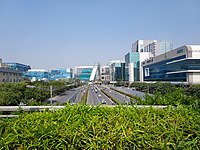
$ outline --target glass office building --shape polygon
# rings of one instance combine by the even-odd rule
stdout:
[[[140,79],[140,69],[139,71],[140,67],[140,53],[136,52],[129,52],[129,53],[125,55],[125,81],[131,81],[129,82],[139,81]]]
[[[55,69],[50,71],[50,80],[66,79],[69,79],[73,77],[73,70],[74,69],[70,68],[65,69],[67,68],[62,68],[58,69]]]
[[[78,66],[80,67],[75,67],[75,76],[76,78],[81,80],[82,81],[89,81],[91,74],[92,74],[93,66]]]
[[[138,40],[133,43],[131,48],[132,50],[132,52],[139,53],[139,81],[137,75],[133,75],[137,72],[134,72],[134,70],[131,71],[132,68],[136,69],[136,64],[135,62],[131,63],[129,63],[130,67],[129,71],[129,79],[127,80],[128,76],[127,78],[128,75],[127,75],[126,76],[126,80],[131,82],[136,81],[144,82],[143,81],[144,77],[143,76],[142,62],[152,57],[154,57],[161,54],[166,52],[172,50],[173,45],[171,41],[167,41],[151,40]],[[126,67],[128,67],[128,64],[126,64]],[[126,70],[127,74],[128,74],[127,70],[126,68]],[[134,55],[136,55],[135,53]]]
[[[168,52],[142,62],[143,68],[144,81],[159,81],[178,82],[184,82],[189,84],[193,84],[200,83],[200,46],[198,45],[189,45],[187,46],[183,46],[174,50]]]
[[[24,72],[26,72],[32,68],[28,65],[26,65],[18,63],[14,63],[6,62],[8,63],[3,63],[5,64],[9,66],[11,66],[9,67],[15,70],[18,70]]]
[[[110,80],[113,81],[124,81],[125,79],[125,62],[120,60],[113,60],[109,62],[110,70]]]
[[[28,70],[25,74],[25,77],[28,78],[32,81],[42,81],[40,80],[46,81],[50,79],[50,75],[48,71],[47,70],[39,69],[30,69],[32,70]]]
[[[82,80],[80,81],[89,82],[87,81],[93,82],[100,79],[100,64],[96,64],[93,66],[83,66],[75,67],[75,78]]]

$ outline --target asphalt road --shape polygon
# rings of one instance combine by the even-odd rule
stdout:
[[[99,87],[94,85],[90,85],[89,88],[88,96],[87,100],[87,104],[94,105],[101,105],[99,104],[108,105],[112,105],[115,103],[109,99],[105,94],[100,91]],[[104,104],[103,102],[104,100]]]
[[[116,99],[119,103],[124,104],[126,104],[130,102],[130,98],[109,88],[111,88],[111,87],[129,94],[137,96],[142,98],[143,99],[144,99],[146,94],[145,93],[134,90],[132,90],[126,87],[122,87],[104,86],[90,85],[89,88],[87,100],[87,103],[85,104],[94,105],[98,105],[102,104],[107,105],[112,105],[115,103],[110,99],[103,93],[100,91],[102,90],[107,94],[112,97]],[[83,95],[86,91],[87,89],[87,85],[66,91],[63,93],[54,97],[53,98],[53,102],[54,104],[59,103],[61,104],[66,102],[75,103],[80,103]],[[51,100],[49,99],[46,101],[50,102]],[[104,102],[104,103],[102,102],[103,100]]]
[[[146,93],[134,90],[131,89],[126,87],[112,87],[112,88],[123,91],[123,92],[136,96],[141,97],[139,98],[144,99],[146,97]],[[147,94],[151,96],[153,95],[151,94]]]
[[[55,103],[59,103],[61,104],[67,102],[74,103],[79,102],[80,98],[79,98],[80,96],[78,95],[82,94],[80,92],[82,88],[83,90],[83,87],[79,87],[77,88],[71,89],[67,91],[66,91],[63,93],[52,98],[54,105]],[[50,98],[49,100],[48,98],[47,102],[51,102]],[[76,97],[79,96],[78,98]]]
[[[74,96],[74,97],[71,98],[73,99],[70,99],[70,103],[80,103],[83,95],[86,91],[87,90],[87,86],[82,86],[79,90]]]
[[[130,102],[130,98],[129,97],[115,91],[109,88],[111,87],[108,86],[101,86],[102,89],[105,93],[114,98],[117,100],[119,101],[117,102],[120,102],[122,104],[128,104]]]

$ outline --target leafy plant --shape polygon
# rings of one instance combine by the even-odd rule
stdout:
[[[83,105],[76,105],[72,106],[68,105],[63,109],[51,112],[49,111],[30,113],[32,114],[24,114],[18,118],[12,119],[0,120],[1,125],[0,128],[0,145],[1,149],[115,149],[191,149],[198,149],[200,146],[200,114],[191,107],[178,106],[176,109],[169,107],[165,109],[142,109],[119,106],[110,108],[108,107],[95,107]]]
[[[74,88],[75,85],[74,84],[70,85],[69,84],[68,82],[60,81],[54,81],[46,82],[38,81],[36,82],[30,82],[24,83],[26,82],[14,83],[0,83],[0,105],[17,105],[21,102],[28,104],[39,103],[41,104],[43,102],[48,98],[50,97],[50,85],[54,86],[53,87],[53,95],[57,95],[63,92],[72,88]]]

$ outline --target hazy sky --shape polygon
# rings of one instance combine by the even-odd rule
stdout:
[[[0,57],[5,62],[17,62],[26,64],[30,64],[34,68],[51,69],[65,67],[72,67],[82,65],[92,65],[97,62],[104,64],[113,59],[124,59],[125,54],[131,51],[131,44],[138,39],[147,39],[170,40],[174,43],[174,48],[188,44],[200,44],[200,0],[0,0]]]

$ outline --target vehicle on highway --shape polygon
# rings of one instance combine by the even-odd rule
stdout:
[[[96,94],[98,91],[96,88],[95,90]]]
[[[71,106],[76,105],[76,103],[70,103]]]
[[[101,103],[104,104],[106,104],[106,102],[104,98]]]
[[[99,94],[98,97],[101,98],[101,94]]]
[[[136,88],[134,87],[130,88],[133,90],[136,90]]]

